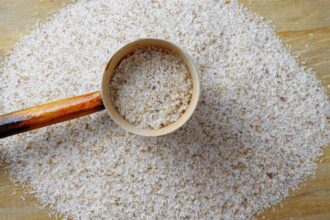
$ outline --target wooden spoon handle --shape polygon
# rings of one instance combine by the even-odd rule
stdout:
[[[104,109],[104,107],[100,92],[94,92],[87,94],[83,95],[69,98],[49,103],[18,111],[2,115],[0,115],[0,138],[2,138],[27,131],[33,130],[39,128],[76,118],[93,113]]]

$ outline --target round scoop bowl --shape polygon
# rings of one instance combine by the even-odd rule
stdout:
[[[165,135],[170,133],[176,130],[186,123],[192,115],[197,106],[200,94],[200,83],[199,74],[192,60],[181,48],[170,42],[164,40],[147,38],[137,40],[124,46],[115,53],[110,60],[103,74],[101,88],[101,92],[94,92],[65,99],[40,105],[6,114],[0,116],[0,138],[4,138],[9,136],[39,128],[58,123],[87,115],[105,109],[113,120],[123,129],[131,133],[142,136],[151,137]],[[187,110],[178,120],[160,129],[142,129],[131,124],[120,115],[115,108],[110,95],[110,82],[114,71],[123,59],[131,54],[137,49],[151,46],[157,47],[169,52],[177,56],[181,59],[191,76],[193,87],[192,96]]]
[[[128,44],[123,47],[116,52],[111,59],[108,64],[103,75],[101,93],[104,104],[106,109],[108,113],[115,122],[121,127],[127,131],[141,136],[146,136],[148,137],[165,135],[170,133],[176,130],[182,126],[187,122],[194,112],[197,106],[200,94],[200,82],[199,75],[195,66],[190,57],[180,48],[174,44],[170,42],[163,40],[146,38],[148,39],[141,39]],[[136,50],[142,48],[148,47],[151,46],[160,48],[173,54],[182,60],[190,75],[192,80],[193,87],[192,96],[188,108],[182,116],[176,121],[162,128],[158,129],[145,129],[137,127],[133,125],[123,118],[118,112],[115,107],[112,99],[110,93],[111,92],[110,83],[113,73],[122,60],[131,54]]]

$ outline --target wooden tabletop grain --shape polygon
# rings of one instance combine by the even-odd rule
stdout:
[[[327,89],[327,94],[330,95],[330,0],[240,0],[242,4],[269,20],[272,20],[279,36],[288,46],[290,45],[294,54],[301,54],[308,67],[314,69],[318,77]],[[290,192],[290,196],[279,204],[261,213],[257,218],[262,219],[306,219],[325,220],[330,219],[330,144],[326,150],[324,155],[317,159],[318,165],[315,179],[310,179],[303,183],[298,191]],[[32,25],[39,20],[44,21],[48,14],[56,11],[72,0],[0,0],[0,55],[5,55],[9,53],[14,43],[18,41],[22,35],[27,33],[26,26]],[[37,200],[32,196],[24,193],[23,186],[19,184],[14,184],[9,178],[4,166],[0,167],[0,220],[23,219],[31,219],[35,220],[48,219],[53,219],[48,216],[47,209],[43,211]]]

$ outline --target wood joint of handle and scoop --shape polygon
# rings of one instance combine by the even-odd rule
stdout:
[[[12,135],[32,130],[54,124],[73,119],[83,116],[105,109],[101,96],[100,92],[94,92],[86,94],[65,99],[45,104],[40,105],[26,109],[2,115],[0,115],[0,138],[4,138]]]

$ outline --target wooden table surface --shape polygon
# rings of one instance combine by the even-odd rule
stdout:
[[[246,6],[250,8],[257,13],[272,21],[281,39],[287,44],[292,46],[293,53],[302,55],[303,59],[307,62],[307,66],[314,69],[318,77],[326,88],[329,96],[330,92],[330,0],[239,0]],[[262,219],[312,219],[323,220],[330,219],[330,144],[326,150],[324,156],[317,159],[318,165],[315,179],[311,179],[305,182],[298,191],[289,193],[291,195],[280,204],[273,207],[260,214],[257,218]],[[44,21],[48,14],[56,11],[72,0],[0,0],[0,55],[8,54],[13,44],[19,40],[21,35],[26,33],[26,25],[32,25],[38,20]],[[41,210],[41,206],[36,199],[29,195],[24,194],[22,185],[12,183],[4,167],[0,167],[0,220],[15,219],[34,219],[32,220],[50,219],[47,210]]]

